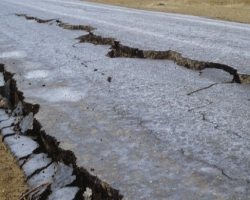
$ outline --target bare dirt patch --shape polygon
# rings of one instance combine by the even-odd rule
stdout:
[[[250,23],[250,0],[136,0],[138,1],[130,0],[86,0],[92,2],[108,4],[139,9],[165,12],[185,14],[199,16],[216,19],[246,23]]]
[[[25,177],[23,172],[17,164],[15,159],[13,155],[10,152],[6,145],[2,142],[2,138],[0,134],[0,164],[1,162],[0,169],[0,199],[3,200],[16,200],[28,189],[28,185],[25,182]]]

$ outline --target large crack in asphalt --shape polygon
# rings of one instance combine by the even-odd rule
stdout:
[[[233,76],[233,82],[244,84],[250,83],[250,74],[244,74],[238,73],[237,69],[233,67],[224,64],[194,60],[189,58],[183,57],[181,53],[174,51],[170,50],[162,51],[142,50],[138,48],[135,48],[124,45],[115,39],[110,37],[106,38],[99,35],[95,35],[92,31],[96,29],[90,26],[78,25],[70,25],[61,21],[57,19],[49,19],[45,20],[35,17],[29,16],[25,14],[17,14],[15,16],[24,17],[28,20],[34,20],[40,23],[47,23],[53,21],[57,22],[59,27],[70,30],[85,30],[89,34],[81,36],[77,38],[81,44],[85,42],[90,43],[97,45],[111,45],[111,51],[107,55],[108,57],[113,58],[136,58],[158,60],[169,60],[175,62],[177,65],[185,67],[189,69],[196,70],[202,70],[210,68],[219,69],[224,71],[228,73]]]
[[[86,42],[91,43],[95,45],[111,45],[111,51],[106,55],[112,58],[139,58],[143,59],[162,60],[170,60],[176,63],[177,65],[185,67],[189,69],[198,70],[203,70],[209,68],[213,68],[222,70],[228,73],[234,77],[232,82],[241,83],[250,83],[250,75],[246,74],[242,74],[238,73],[236,69],[227,65],[217,63],[209,62],[198,61],[183,57],[180,53],[171,50],[163,51],[159,51],[143,50],[123,45],[118,41],[113,38],[105,38],[101,36],[96,35],[89,31],[89,34],[81,36],[77,38],[83,43]]]
[[[46,23],[56,20],[54,19],[50,19],[46,20],[40,19],[36,17],[29,16],[25,14],[15,14],[17,15],[15,16],[24,17],[28,20],[34,20],[39,23]]]
[[[26,14],[14,14],[19,17],[24,17],[28,20],[34,20],[39,23],[48,23],[54,21],[58,24],[58,26],[64,29],[73,30],[82,30],[88,32],[90,32],[96,29],[90,26],[78,25],[70,25],[66,23],[64,23],[58,19],[49,19],[45,20],[35,17],[29,16]]]
[[[64,23],[59,20],[55,21],[59,24],[59,27],[61,27],[65,29],[72,30],[81,30],[85,31],[90,32],[96,29],[90,26],[78,25],[70,25],[66,23]]]
[[[77,166],[75,154],[71,151],[62,149],[59,146],[60,143],[53,137],[49,135],[43,130],[40,122],[33,117],[32,126],[33,128],[26,131],[25,135],[39,144],[30,154],[18,158],[18,161],[21,168],[27,163],[31,156],[43,153],[48,154],[52,161],[42,167],[40,166],[26,177],[26,181],[28,182],[35,176],[40,173],[43,173],[47,169],[56,163],[62,163],[73,168],[73,174],[71,175],[77,178],[72,182],[64,187],[76,187],[80,189],[72,200],[82,200],[83,198],[84,191],[89,188],[92,190],[91,200],[112,199],[121,199],[124,197],[118,193],[119,191],[110,187],[110,185],[102,181],[96,176],[91,175],[84,167]],[[14,74],[6,71],[4,65],[0,63],[0,73],[3,73],[5,83],[4,87],[0,87],[0,93],[7,102],[5,106],[6,112],[8,116],[15,117],[19,119],[24,119],[31,114],[34,115],[39,112],[39,105],[26,102],[22,92],[18,90],[15,79],[13,78]],[[49,195],[51,195],[52,190],[51,185],[53,182],[35,190],[37,191],[32,194],[32,190],[20,199],[47,199]],[[1,133],[4,128],[13,127],[13,134],[5,134],[3,141],[11,137],[19,137],[25,134],[21,130],[21,122],[17,121],[8,125],[1,127]],[[7,118],[0,122],[8,122]],[[40,194],[38,189],[43,190]],[[11,108],[7,105],[11,105]],[[18,150],[22,152],[22,149]]]

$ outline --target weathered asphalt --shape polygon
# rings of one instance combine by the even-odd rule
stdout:
[[[249,46],[250,25],[211,20],[196,17],[143,11],[75,1],[33,1],[1,0],[0,5],[0,63],[6,64],[8,71],[15,73],[18,89],[24,93],[25,101],[40,105],[40,110],[35,116],[46,133],[60,142],[60,148],[73,151],[77,159],[77,165],[85,168],[93,175],[117,190],[128,199],[250,199],[249,183],[250,179],[249,144],[250,88],[248,84],[231,83],[232,76],[224,71],[217,69],[208,69],[196,71],[179,66],[171,61],[128,58],[110,58],[106,56],[110,49],[110,45],[95,45],[88,43],[80,43],[74,39],[88,32],[77,30],[67,30],[59,27],[56,21],[41,24],[14,14],[25,14],[42,19],[56,19],[72,25],[87,25],[97,29],[92,33],[104,37],[112,37],[124,45],[145,50],[164,51],[171,50],[179,52],[183,56],[191,59],[228,65],[245,74],[250,74],[249,61],[250,57]]]

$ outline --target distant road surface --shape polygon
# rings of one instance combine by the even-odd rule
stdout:
[[[60,142],[59,147],[73,152],[77,159],[77,166],[83,167],[92,175],[109,184],[127,199],[250,199],[250,85],[235,83],[232,76],[223,69],[206,68],[200,71],[186,68],[189,64],[178,65],[171,60],[165,60],[132,58],[133,56],[111,58],[106,56],[111,50],[111,44],[102,45],[100,39],[111,38],[129,49],[136,49],[153,52],[168,51],[176,52],[184,58],[197,62],[218,63],[218,66],[227,66],[241,74],[250,75],[250,25],[219,21],[190,16],[152,12],[70,0],[0,0],[0,63],[6,64],[7,70],[13,73],[19,90],[24,93],[25,101],[40,105],[40,110],[35,116],[46,133]],[[89,34],[86,26],[91,29],[93,38],[81,44],[76,38]],[[38,19],[51,20],[45,23],[38,23]],[[75,30],[79,24],[85,30]],[[14,14],[25,14],[27,18]],[[34,17],[35,20],[28,20],[27,17]],[[66,25],[76,25],[65,29]]]

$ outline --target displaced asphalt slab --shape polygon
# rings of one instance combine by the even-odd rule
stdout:
[[[36,105],[27,106],[22,97],[17,95],[18,91],[15,87],[15,80],[11,78],[11,75],[4,69],[4,65],[1,63],[0,70],[1,68],[0,76],[3,81],[2,85],[0,85],[1,90],[0,99],[1,104],[0,115],[1,139],[7,146],[15,158],[12,162],[16,162],[23,171],[25,175],[25,180],[29,186],[29,190],[13,194],[9,193],[3,196],[15,199],[19,194],[18,200],[27,199],[44,199],[48,197],[50,199],[64,199],[66,200],[75,199],[79,190],[72,182],[76,181],[76,177],[73,173],[73,166],[68,166],[59,161],[55,162],[45,153],[44,154],[45,149],[39,140],[39,136],[37,127],[32,127],[36,124],[32,114],[37,112],[33,109]],[[11,173],[5,170],[1,173],[7,173],[3,175],[7,181],[6,177]],[[9,180],[8,180],[5,186],[15,188],[15,185],[10,185]],[[5,162],[1,163],[1,167],[7,169],[8,167]],[[14,106],[15,107],[12,111],[10,107]],[[9,179],[16,178],[10,176]],[[8,191],[2,190],[3,193]],[[8,160],[6,156],[5,161]],[[9,168],[13,168],[10,165]]]
[[[13,73],[19,90],[23,92],[26,102],[40,105],[39,111],[35,116],[46,133],[60,142],[59,147],[73,152],[77,159],[77,166],[83,167],[92,175],[109,184],[113,189],[118,189],[125,199],[241,199],[250,199],[249,147],[250,85],[235,83],[234,76],[222,69],[214,69],[192,70],[179,65],[168,59],[163,60],[116,57],[112,58],[107,55],[112,45],[86,42],[79,43],[75,38],[89,34],[87,30],[69,30],[59,26],[59,22],[93,27],[92,33],[103,38],[113,38],[127,47],[153,51],[174,51],[191,60],[216,63],[229,66],[243,74],[250,74],[249,62],[250,54],[248,50],[250,29],[250,25],[218,21],[189,16],[149,12],[75,1],[12,1],[1,1],[0,62],[6,64],[7,70]],[[45,20],[54,19],[45,23],[40,23],[34,19],[29,20],[23,16],[18,16],[14,14],[23,14]]]

